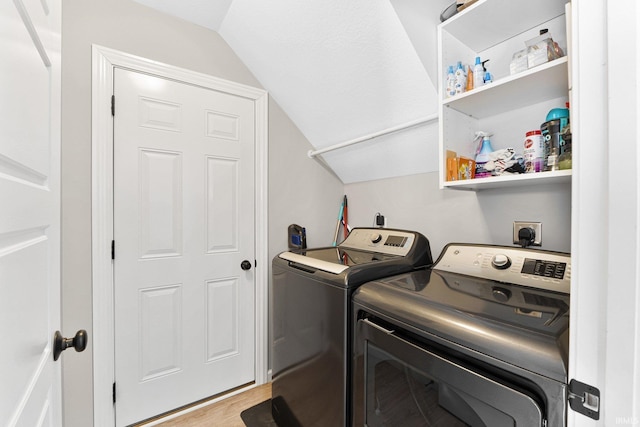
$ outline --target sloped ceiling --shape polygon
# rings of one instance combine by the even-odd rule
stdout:
[[[437,112],[436,29],[440,12],[452,0],[270,0],[135,0],[140,3],[217,31],[231,47],[316,149],[355,139],[433,115]],[[321,155],[330,168],[346,183],[432,171],[437,169],[437,123],[418,126]]]

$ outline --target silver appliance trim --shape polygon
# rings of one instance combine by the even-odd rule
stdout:
[[[571,272],[571,258],[569,254],[539,250],[500,246],[467,244],[448,244],[433,267],[434,270],[444,271],[506,283],[570,294]]]

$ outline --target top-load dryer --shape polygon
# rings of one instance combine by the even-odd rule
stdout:
[[[568,356],[571,261],[570,254],[540,250],[499,246],[451,243],[447,246],[431,269],[412,272],[370,282],[360,286],[352,296],[355,320],[353,374],[353,426],[483,426],[498,427],[565,426],[568,403]],[[576,406],[579,399],[572,399],[571,407]]]

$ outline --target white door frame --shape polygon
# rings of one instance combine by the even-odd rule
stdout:
[[[255,323],[256,337],[255,380],[257,385],[267,383],[268,327],[268,224],[267,220],[268,142],[268,93],[263,90],[143,58],[93,44],[92,49],[92,234],[93,356],[94,426],[114,426],[115,416],[112,400],[112,385],[115,379],[114,358],[114,297],[113,264],[111,258],[111,243],[113,238],[113,119],[111,112],[111,99],[113,92],[113,68],[123,68],[183,82],[247,98],[254,101],[256,126],[255,146],[255,228],[256,232],[255,249],[257,265],[255,272]]]
[[[637,314],[640,304],[640,175],[635,166],[639,159],[640,80],[636,73],[626,76],[626,67],[636,68],[640,63],[638,51],[640,44],[640,9],[635,1],[573,0],[572,5],[572,92],[571,111],[573,147],[572,212],[572,271],[569,362],[569,379],[575,379],[600,389],[600,419],[596,421],[570,410],[567,418],[569,427],[628,425],[640,424],[640,367],[637,361],[640,354],[640,318]]]

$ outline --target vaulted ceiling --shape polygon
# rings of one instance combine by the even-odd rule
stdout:
[[[302,132],[316,150],[431,118],[437,113],[437,74],[436,29],[441,11],[453,1],[449,0],[196,0],[134,0],[140,3],[216,31],[220,34]],[[326,153],[320,156],[345,183],[405,175],[437,170],[437,122],[431,120],[400,131]]]

